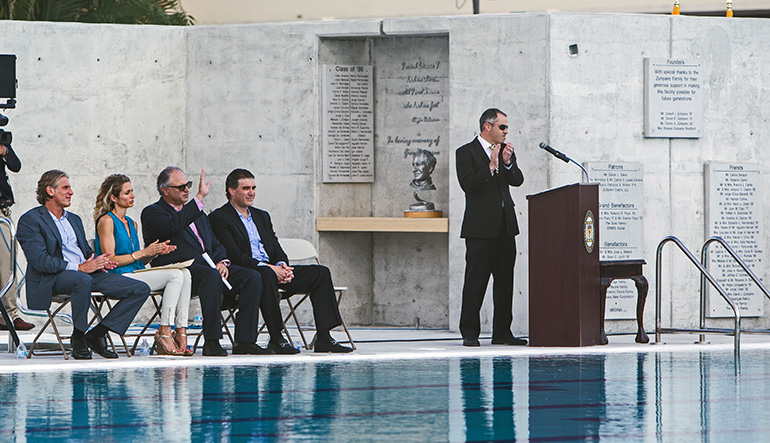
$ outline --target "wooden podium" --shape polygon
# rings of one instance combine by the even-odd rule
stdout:
[[[529,332],[530,346],[559,346],[572,347],[602,344],[600,306],[600,273],[598,225],[598,183],[586,184],[574,184],[527,196],[529,207]]]

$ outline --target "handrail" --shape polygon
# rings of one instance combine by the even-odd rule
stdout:
[[[6,217],[0,216],[0,225],[4,224],[8,226],[10,239],[9,238],[6,244],[10,252],[10,273],[8,281],[3,286],[0,290],[0,303],[3,297],[8,293],[14,282],[16,277],[16,253],[15,230],[12,221]],[[11,320],[3,305],[2,310],[5,323],[8,326],[9,336],[8,352],[11,352],[19,346],[20,340]]]
[[[770,292],[763,284],[760,280],[723,238],[719,236],[712,236],[704,243],[701,254],[701,263],[705,263],[708,255],[708,247],[715,242],[723,246],[725,249],[751,279],[765,295],[766,297],[770,298]],[[701,329],[705,328],[705,305],[706,283],[704,277],[701,275],[701,314],[700,325]]]
[[[706,278],[732,308],[735,315],[734,338],[734,347],[735,351],[740,351],[740,324],[741,316],[737,306],[708,271],[686,247],[679,239],[673,236],[667,236],[659,243],[656,254],[656,308],[655,329],[656,343],[660,343],[661,327],[660,328],[661,314],[661,290],[662,250],[664,245],[670,242],[676,244],[679,248],[696,267],[700,272],[702,277]]]

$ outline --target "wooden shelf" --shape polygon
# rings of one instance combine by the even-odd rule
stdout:
[[[448,218],[413,218],[391,217],[317,217],[317,231],[358,232],[424,232],[449,233],[449,225]]]

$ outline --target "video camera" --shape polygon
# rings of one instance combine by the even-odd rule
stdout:
[[[6,103],[0,103],[0,109],[11,109],[15,108],[16,102],[16,74],[15,70],[16,60],[16,55],[0,54],[0,100],[6,99]],[[0,144],[10,145],[12,141],[12,134],[11,132],[0,129]],[[8,117],[0,114],[0,127],[6,126],[9,121]]]

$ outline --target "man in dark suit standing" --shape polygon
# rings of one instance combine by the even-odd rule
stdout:
[[[238,293],[238,310],[235,321],[234,354],[271,354],[275,352],[256,346],[258,314],[261,295],[261,277],[257,272],[230,263],[225,250],[213,234],[209,221],[203,211],[203,202],[209,191],[210,183],[205,181],[205,172],[201,172],[198,192],[195,198],[189,200],[192,184],[180,168],[169,166],[158,175],[156,185],[161,199],[143,210],[141,216],[144,240],[147,245],[156,240],[162,242],[168,240],[177,247],[174,252],[156,257],[151,263],[152,267],[195,259],[188,268],[192,276],[192,292],[199,296],[203,318],[203,334],[205,339],[203,356],[228,356],[218,341],[223,337],[220,313],[224,292],[228,290],[222,280],[226,280],[234,287],[227,295],[231,297]]]
[[[59,170],[51,170],[42,175],[37,186],[37,200],[42,205],[26,212],[19,220],[17,236],[27,258],[26,287],[29,308],[41,310],[49,309],[53,294],[70,294],[73,325],[73,331],[71,336],[72,356],[76,359],[91,359],[89,348],[105,358],[118,358],[117,354],[107,347],[106,335],[110,330],[122,336],[149,295],[150,289],[145,283],[104,271],[116,267],[117,263],[110,261],[107,253],[96,257],[88,244],[81,219],[75,214],[64,210],[70,206],[73,193],[67,174]],[[102,320],[99,324],[86,333],[88,326],[88,313],[92,290],[119,301]]]
[[[223,244],[234,263],[257,270],[262,275],[263,297],[276,301],[276,305],[268,308],[277,309],[279,287],[290,293],[309,293],[316,325],[314,352],[348,353],[352,348],[341,345],[332,338],[329,330],[343,323],[334,293],[332,278],[328,268],[320,265],[305,265],[289,266],[289,260],[278,242],[269,214],[265,211],[253,207],[256,187],[253,174],[245,169],[235,169],[227,176],[225,188],[228,202],[210,214],[212,227],[216,235]],[[271,340],[267,347],[278,351],[278,346]]]
[[[505,141],[508,130],[508,118],[500,109],[493,108],[485,110],[480,119],[480,134],[472,141],[456,150],[456,166],[459,183],[465,194],[466,207],[460,236],[466,241],[466,266],[462,296],[460,327],[464,346],[479,346],[480,322],[480,310],[490,275],[493,276],[493,298],[494,308],[492,344],[513,345],[527,345],[527,340],[517,338],[511,333],[512,313],[513,276],[516,254],[515,237],[519,231],[509,187],[523,184],[523,175],[516,162],[513,146]]]

